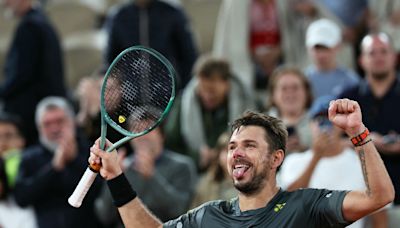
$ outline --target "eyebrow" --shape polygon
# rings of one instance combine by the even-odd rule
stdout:
[[[254,143],[258,144],[256,140],[250,139],[246,139],[240,142],[245,143]],[[237,141],[231,141],[227,144],[229,145],[237,143]]]

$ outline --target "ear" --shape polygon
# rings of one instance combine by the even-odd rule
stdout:
[[[281,149],[274,151],[271,155],[271,168],[273,169],[277,169],[283,162],[285,155],[284,151]]]
[[[358,63],[362,68],[363,66],[363,56],[362,55],[364,54],[361,53],[358,58]]]

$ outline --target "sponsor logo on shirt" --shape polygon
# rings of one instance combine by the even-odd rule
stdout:
[[[274,210],[275,212],[279,212],[282,208],[283,210],[283,207],[287,204],[285,203],[279,203],[281,204],[276,204]]]

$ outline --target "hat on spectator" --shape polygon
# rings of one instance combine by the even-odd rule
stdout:
[[[339,44],[341,42],[342,36],[341,30],[339,26],[337,24],[330,20],[326,19],[320,19],[311,23],[307,29],[306,36],[306,46],[309,48],[313,47],[317,45],[326,46],[324,47],[332,48]]]
[[[314,101],[310,109],[309,110],[309,115],[312,119],[318,116],[327,116],[330,102],[331,101],[336,99],[336,97],[330,95],[326,95],[318,98]]]

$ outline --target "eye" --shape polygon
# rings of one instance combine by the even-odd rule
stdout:
[[[249,148],[255,148],[256,147],[255,143],[248,143],[244,145],[246,146],[244,147]]]
[[[231,144],[233,145],[229,145],[228,147],[228,151],[231,151],[235,149],[235,145]]]

